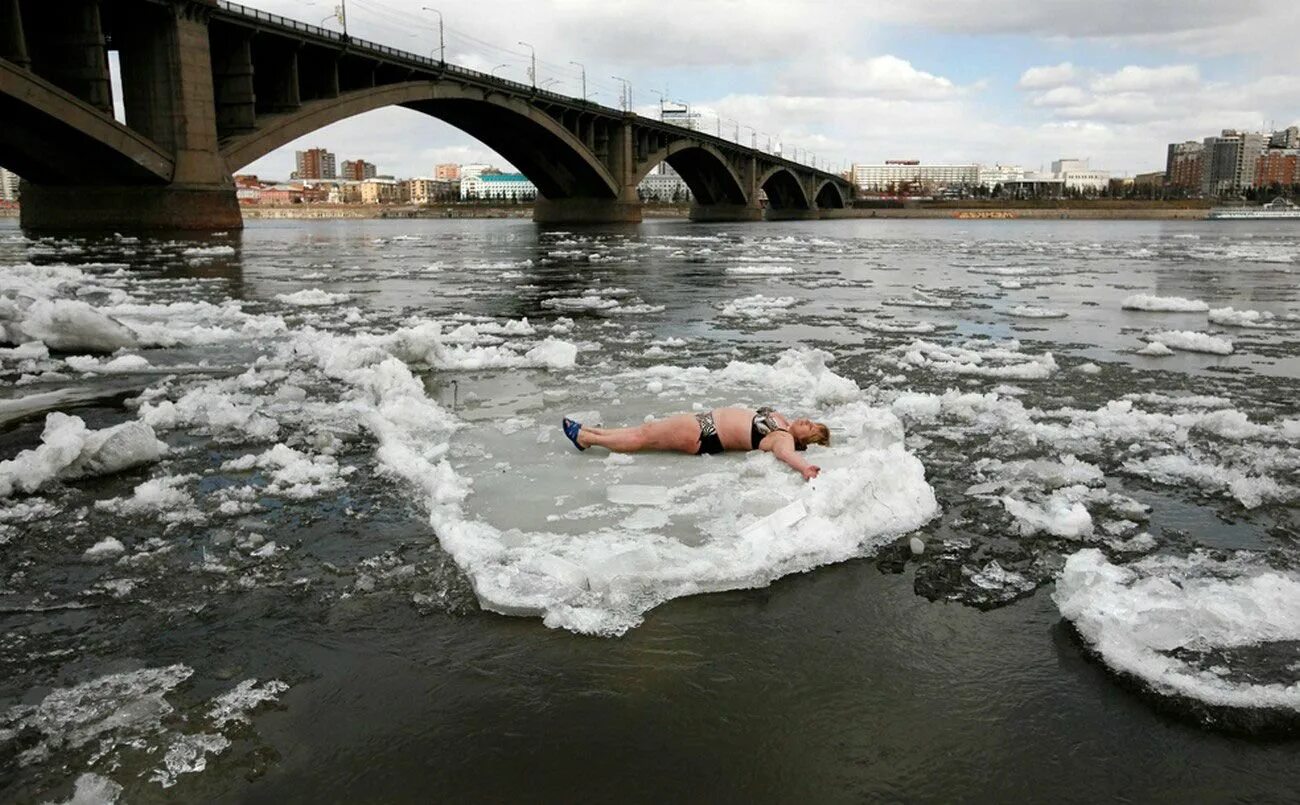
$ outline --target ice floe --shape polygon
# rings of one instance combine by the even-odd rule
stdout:
[[[1062,615],[1072,623],[1084,641],[1111,670],[1140,681],[1159,695],[1184,698],[1216,707],[1278,710],[1294,718],[1300,715],[1300,687],[1293,670],[1267,675],[1234,659],[1275,644],[1300,641],[1300,580],[1292,573],[1275,570],[1246,555],[1220,560],[1198,552],[1188,557],[1152,556],[1125,567],[1112,563],[1097,549],[1084,549],[1068,557],[1053,597]]]
[[[15,458],[0,462],[0,498],[6,498],[18,492],[31,493],[54,481],[115,473],[132,467],[157,461],[166,450],[166,445],[158,439],[150,426],[136,420],[100,430],[89,430],[81,418],[55,411],[47,415],[39,447],[20,452]]]
[[[1173,296],[1165,297],[1142,294],[1130,296],[1124,299],[1121,304],[1122,309],[1139,311],[1184,313],[1193,312],[1205,312],[1209,310],[1208,304],[1202,301]]]
[[[1229,339],[1194,331],[1164,331],[1150,334],[1147,338],[1152,342],[1161,344],[1172,349],[1182,351],[1204,353],[1224,356],[1233,354],[1234,350],[1233,342]],[[1161,354],[1155,351],[1143,354]]]

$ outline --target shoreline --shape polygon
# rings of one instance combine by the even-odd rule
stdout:
[[[966,221],[997,220],[1207,220],[1210,207],[1143,206],[1116,208],[1092,206],[1044,207],[912,207],[860,207],[822,211],[821,220],[856,219],[946,219]],[[467,205],[444,205],[425,208],[365,205],[296,205],[279,207],[242,207],[241,212],[245,220],[372,220],[395,219],[531,219],[532,205],[487,206]],[[648,220],[688,219],[690,205],[655,205],[643,207],[643,217]],[[18,208],[0,208],[0,219],[20,217]]]
[[[992,220],[1206,220],[1210,207],[1166,206],[1129,206],[1118,208],[1080,205],[1061,207],[1026,206],[1022,207],[860,207],[823,211],[821,220],[886,218],[891,219],[947,219],[967,221]],[[293,220],[338,219],[529,219],[533,213],[531,205],[488,206],[468,205],[443,205],[424,208],[406,207],[378,207],[371,205],[315,205],[276,207],[246,207],[241,210],[246,219]],[[685,219],[689,217],[690,205],[648,205],[643,208],[644,219]]]

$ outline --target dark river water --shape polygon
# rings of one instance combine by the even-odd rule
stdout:
[[[704,802],[1295,801],[1300,770],[1300,225],[1237,222],[867,221],[726,225],[671,222],[561,233],[522,221],[263,222],[203,239],[26,238],[9,222],[0,231],[0,801],[109,802],[699,801]],[[561,416],[613,427],[678,412],[766,404],[828,423],[833,443],[807,451],[823,474],[808,484],[766,454],[699,456],[577,453],[558,429]]]

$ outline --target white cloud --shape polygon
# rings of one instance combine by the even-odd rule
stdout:
[[[1143,92],[1193,87],[1200,83],[1200,71],[1195,65],[1174,65],[1151,68],[1130,65],[1112,73],[1099,76],[1091,82],[1091,88],[1098,93]]]
[[[1031,90],[1055,88],[1073,82],[1080,72],[1069,61],[1057,65],[1033,67],[1023,72],[1017,85],[1021,89]]]
[[[1075,86],[1058,86],[1034,97],[1032,103],[1037,106],[1056,107],[1074,107],[1088,102],[1090,95],[1080,88]]]
[[[907,60],[891,55],[884,55],[861,59],[836,53],[820,59],[807,60],[781,75],[775,86],[781,94],[834,97],[871,97],[916,100],[938,100],[951,98],[961,90],[950,79],[917,69]]]

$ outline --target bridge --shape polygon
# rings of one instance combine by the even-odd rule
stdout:
[[[847,205],[852,187],[839,176],[707,134],[358,39],[221,0],[0,0],[0,163],[22,176],[22,225],[28,229],[231,229],[243,225],[231,174],[285,144],[339,120],[386,106],[402,106],[447,122],[490,147],[526,175],[540,191],[533,214],[537,222],[565,224],[641,221],[637,184],[663,161],[674,167],[693,193],[692,219],[706,221],[819,218]],[[115,120],[108,52],[118,52],[125,125]]]

